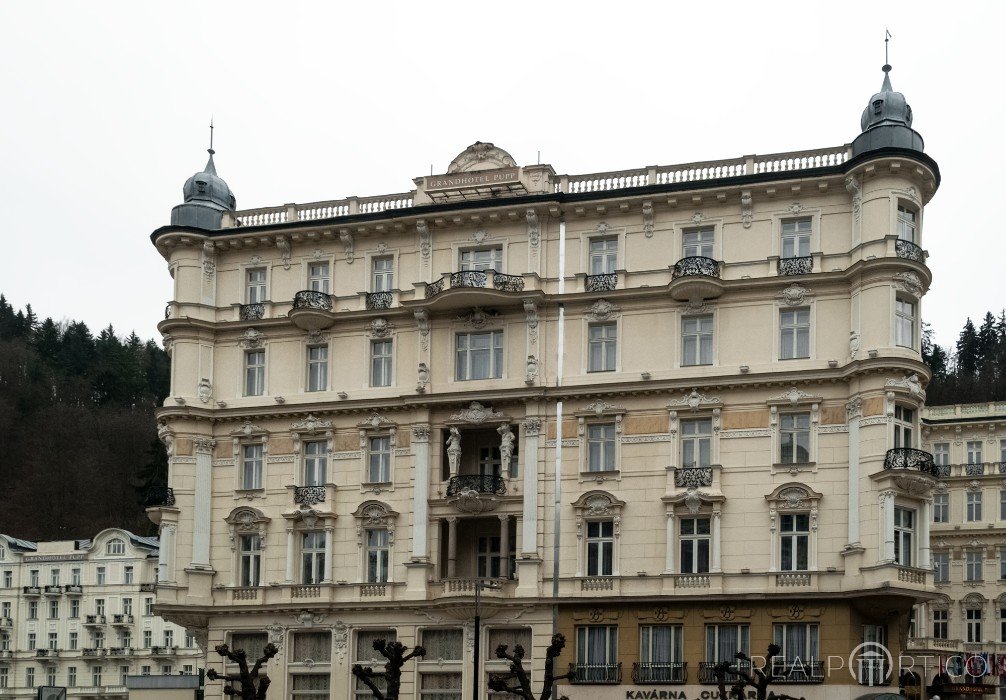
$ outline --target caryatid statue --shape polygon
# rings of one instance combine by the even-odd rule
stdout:
[[[510,428],[509,424],[504,423],[497,430],[501,437],[500,453],[501,457],[501,469],[504,473],[508,473],[514,449],[515,436]]]
[[[459,463],[461,454],[461,437],[460,432],[457,427],[449,427],[449,435],[447,439],[447,452],[449,463],[450,474],[453,476],[458,474]]]

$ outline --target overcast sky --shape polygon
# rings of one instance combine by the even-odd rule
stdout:
[[[891,28],[892,85],[907,96],[928,152],[941,166],[943,184],[926,211],[924,242],[935,281],[922,309],[942,345],[952,343],[965,319],[1005,307],[1003,198],[1006,193],[1005,108],[1000,3],[955,2],[620,2],[370,3],[300,2],[20,2],[0,1],[0,194],[4,213],[0,289],[17,308],[30,302],[40,317],[83,319],[94,330],[106,325],[152,338],[171,292],[170,277],[147,235],[168,221],[185,179],[205,165],[210,115],[216,122],[216,164],[243,208],[407,191],[414,176],[443,171],[454,156],[475,140],[492,141],[526,165],[540,156],[560,173],[579,173],[834,146],[853,141],[864,106],[882,82],[884,27]]]

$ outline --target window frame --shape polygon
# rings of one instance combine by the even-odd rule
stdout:
[[[504,273],[504,244],[492,244],[490,245],[482,245],[459,247],[456,253],[457,271],[481,271],[486,272],[489,277],[489,271]],[[491,252],[490,261],[475,260],[475,254]],[[473,259],[465,261],[465,255],[471,255]],[[492,262],[492,267],[486,267],[486,262]]]
[[[914,244],[919,245],[919,226],[921,217],[920,210],[913,204],[909,204],[902,200],[897,198],[895,206],[895,232],[898,239],[907,241]],[[905,236],[905,231],[910,231],[910,237]],[[904,216],[903,214],[911,216]]]
[[[705,226],[689,226],[682,229],[681,234],[681,257],[704,257],[716,260],[716,226],[712,225]],[[696,240],[689,242],[689,236],[697,236]],[[708,233],[708,241],[704,235]]]
[[[933,505],[932,509],[933,517],[932,523],[948,523],[950,520],[950,493],[945,491],[935,493],[933,497]]]
[[[906,406],[900,403],[896,403],[894,407],[894,412],[891,421],[892,428],[893,446],[895,449],[906,448],[913,448],[916,443],[916,422],[920,412],[913,406]],[[911,411],[911,417],[906,419],[905,416],[907,411]],[[904,444],[907,440],[908,444]]]
[[[815,463],[813,451],[814,445],[815,421],[811,411],[787,411],[778,413],[777,464],[783,467],[806,465],[811,465]],[[806,441],[807,460],[799,460],[799,436],[806,434]],[[792,436],[791,459],[787,460],[785,453],[785,436]],[[797,425],[797,421],[806,418],[807,426]],[[792,427],[787,427],[786,422],[792,422]]]
[[[327,294],[331,294],[332,278],[331,273],[332,267],[329,260],[325,259],[323,260],[313,260],[307,261],[305,265],[306,281],[305,289],[311,291]],[[313,268],[324,266],[323,274],[318,274]]]
[[[894,308],[894,344],[898,347],[902,347],[912,350],[918,350],[919,328],[919,299],[900,293],[895,295]]]
[[[364,568],[365,575],[364,580],[368,583],[388,583],[391,577],[392,553],[392,543],[390,531],[385,527],[376,528],[372,527],[364,530],[364,555],[365,559]],[[371,541],[374,535],[383,536],[383,541],[375,542]]]
[[[796,307],[784,306],[779,307],[778,316],[778,331],[779,351],[777,357],[781,360],[809,359],[812,355],[812,309],[810,305]],[[801,335],[805,338],[806,354],[800,354],[800,345]],[[800,318],[800,314],[806,314],[806,321],[802,322]],[[793,315],[793,320],[786,320],[787,315]]]
[[[327,439],[307,439],[302,442],[302,485],[307,486],[323,486],[331,481],[331,476],[329,472],[329,444]]]
[[[394,341],[390,338],[379,338],[369,340],[369,387],[374,388],[382,388],[394,386]],[[379,345],[382,346],[386,345],[388,350],[386,354],[377,354],[376,350]],[[382,382],[378,381],[379,373],[382,377],[386,377],[386,381]]]
[[[968,583],[984,582],[984,551],[980,549],[965,549],[964,554],[964,581]]]
[[[608,320],[606,321],[590,322],[586,323],[586,373],[615,372],[619,370],[619,320]],[[599,363],[595,367],[595,347],[599,350]],[[601,331],[600,337],[593,337],[594,331]]]
[[[244,305],[257,304],[265,304],[268,300],[269,294],[268,290],[269,286],[269,270],[268,266],[259,264],[257,265],[250,265],[243,267],[242,282],[243,287],[241,297]],[[262,272],[262,277],[261,281],[252,279],[252,274]]]
[[[612,421],[598,421],[586,423],[584,430],[584,462],[582,472],[586,474],[615,474],[619,472],[619,452],[618,448],[619,422],[612,419]],[[599,445],[597,468],[594,468],[592,445]],[[596,438],[594,434],[598,429],[605,430],[610,429],[610,437],[606,434]],[[608,461],[606,457],[610,454],[611,469],[604,468]]]
[[[712,566],[712,537],[713,520],[710,515],[691,515],[677,518],[678,550],[678,573],[692,575],[701,575],[710,573]],[[686,543],[692,544],[691,555],[686,557],[685,548]],[[692,523],[693,532],[685,533],[685,522]],[[706,532],[699,532],[699,522],[706,522]],[[702,556],[703,542],[705,551],[705,568],[702,567]],[[690,561],[686,567],[686,560]]]
[[[780,218],[778,242],[780,259],[788,259],[804,257],[811,257],[813,253],[814,234],[817,228],[814,216],[804,215],[800,216],[788,216]],[[786,254],[788,240],[793,242],[793,250],[791,255]],[[800,224],[807,223],[807,231],[801,230]],[[791,232],[786,231],[788,225],[795,225]],[[803,248],[804,243],[806,244],[806,252]]]
[[[325,529],[299,530],[299,554],[300,566],[299,577],[301,585],[319,585],[328,580],[327,572],[330,565],[327,555],[328,537],[332,534]]]
[[[577,667],[598,668],[599,673],[592,677],[588,672],[583,678],[578,675],[578,683],[611,682],[609,676],[612,668],[618,663],[618,625],[601,625],[579,625],[575,627],[576,640],[575,663]],[[602,631],[604,641],[603,660],[594,659],[591,654],[590,630]]]
[[[619,268],[619,262],[622,258],[621,236],[605,233],[592,235],[586,238],[584,271],[586,275],[590,276],[615,274]],[[606,243],[604,248],[595,249],[595,244]]]
[[[238,541],[238,582],[241,587],[258,587],[262,585],[262,569],[263,549],[261,536],[257,534],[240,534]]]
[[[917,534],[918,511],[915,509],[894,505],[894,541],[895,563],[900,566],[911,567],[916,566],[917,560],[916,550],[917,544]]]
[[[973,490],[966,490],[965,495],[965,522],[983,522],[983,492],[980,488]]]
[[[266,369],[267,361],[265,348],[256,348],[243,351],[242,378],[243,397],[257,397],[266,395]],[[252,358],[256,359],[261,358],[261,362],[252,363]]]
[[[686,314],[681,316],[679,325],[680,347],[679,367],[692,367],[715,366],[717,361],[716,342],[716,315],[712,312],[702,314]],[[703,342],[704,338],[708,338],[708,361],[703,363]],[[695,356],[695,362],[687,362],[690,344],[694,344]],[[698,324],[694,331],[687,331],[686,326],[689,322]],[[708,320],[709,327],[708,331],[702,329],[702,324]]]
[[[238,447],[238,456],[239,460],[238,469],[238,491],[261,491],[265,489],[266,477],[266,463],[267,453],[265,441],[256,441],[254,442],[241,442]],[[258,454],[249,458],[249,451],[257,450]],[[249,479],[249,464],[251,464],[251,476],[256,478]]]
[[[306,367],[305,384],[305,392],[320,392],[329,390],[329,379],[330,347],[328,343],[308,344],[305,350],[305,363]],[[323,351],[324,356],[320,358],[312,356],[319,351]]]
[[[585,575],[589,577],[609,577],[617,575],[615,561],[617,554],[615,545],[617,538],[615,534],[616,526],[613,518],[595,518],[586,521],[584,541],[585,553]],[[605,534],[605,525],[610,526],[610,534]],[[593,563],[591,559],[592,549],[594,556]],[[596,528],[596,534],[592,534],[592,530]]]
[[[394,437],[391,433],[366,434],[365,471],[363,484],[389,484],[394,482],[394,476],[395,466],[394,462],[395,452],[395,442]],[[376,480],[374,478],[375,456],[378,458],[378,477],[386,477]],[[386,447],[379,445],[379,449],[375,450],[375,442],[383,442],[386,441]]]
[[[395,289],[396,269],[396,264],[397,256],[391,253],[370,255],[368,264],[369,276],[369,288],[372,293],[377,292],[390,292]],[[386,261],[390,262],[388,270],[377,270],[377,264]]]
[[[946,551],[935,551],[932,553],[933,575],[934,584],[939,584],[950,583],[950,553]]]
[[[506,353],[506,335],[502,328],[476,331],[455,331],[453,352],[454,370],[453,376],[455,382],[486,381],[503,379],[505,375]],[[488,352],[488,377],[477,377],[473,376],[474,365],[472,359],[472,352]],[[478,336],[489,336],[489,345],[485,348],[472,348],[472,339]],[[461,342],[463,337],[466,341],[463,348]],[[463,363],[461,357],[464,352],[464,358]]]

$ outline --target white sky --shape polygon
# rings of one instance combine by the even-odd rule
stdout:
[[[524,164],[535,162],[537,152],[560,173],[580,173],[849,144],[859,132],[860,113],[882,81],[884,28],[891,28],[892,85],[907,96],[928,153],[940,164],[944,182],[926,213],[924,240],[935,281],[922,309],[942,345],[952,343],[965,319],[1006,307],[1002,269],[1006,253],[1001,199],[1006,192],[1002,28],[1006,5],[993,2],[652,2],[343,3],[329,2],[66,2],[6,0],[0,3],[0,197],[4,213],[0,289],[17,308],[30,302],[40,317],[83,319],[95,331],[111,322],[118,332],[153,337],[172,289],[165,265],[147,238],[181,201],[181,184],[205,164],[209,117],[216,118],[216,164],[243,208],[407,191],[416,175],[444,171],[451,158],[475,140],[492,141]]]

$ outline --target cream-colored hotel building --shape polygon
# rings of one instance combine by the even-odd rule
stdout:
[[[925,153],[904,97],[891,88],[886,66],[882,89],[869,99],[853,144],[806,151],[580,175],[559,175],[551,165],[520,165],[504,149],[478,142],[456,156],[444,174],[416,178],[414,191],[242,211],[212,162],[185,183],[185,201],[151,238],[175,282],[161,330],[172,358],[171,393],[157,417],[169,454],[173,504],[149,509],[161,529],[157,611],[190,630],[204,648],[225,642],[253,650],[272,640],[282,651],[268,666],[272,698],[368,698],[355,684],[349,667],[372,659],[377,636],[427,647],[426,658],[405,668],[403,698],[442,700],[488,694],[485,678],[504,669],[492,653],[499,643],[527,647],[537,686],[554,623],[568,641],[558,670],[576,672],[560,689],[573,700],[643,697],[708,698],[713,663],[780,644],[778,692],[847,700],[877,691],[883,663],[828,671],[862,642],[883,643],[896,655],[906,648],[913,606],[935,598],[929,533],[937,471],[932,455],[922,450],[926,368],[920,357],[920,306],[930,284],[924,210],[941,181],[936,163]],[[474,637],[474,592],[482,584],[480,636]],[[221,698],[220,683],[209,683],[207,698]]]

